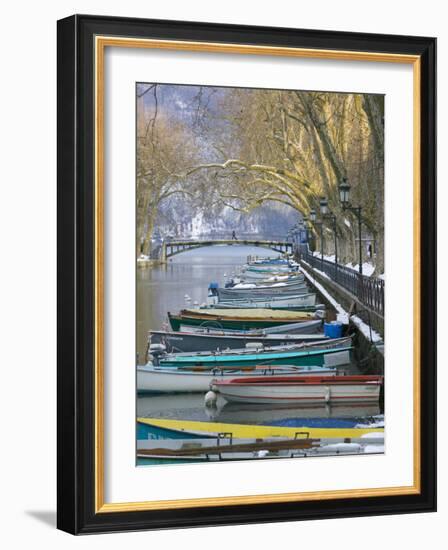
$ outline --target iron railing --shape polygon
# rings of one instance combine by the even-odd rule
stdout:
[[[300,245],[298,251],[301,258],[315,269],[324,273],[332,280],[337,283],[359,299],[364,305],[384,318],[384,290],[385,284],[383,279],[361,275],[358,271],[339,264],[323,259],[318,256],[314,256],[309,250],[307,245]]]

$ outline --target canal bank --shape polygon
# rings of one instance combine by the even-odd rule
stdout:
[[[326,322],[337,320],[347,326],[347,333],[355,335],[355,341],[356,360],[360,372],[367,374],[379,374],[384,375],[384,338],[378,330],[379,326],[384,331],[384,319],[364,307],[359,300],[323,273],[316,270],[303,260],[299,260],[301,270],[314,290],[318,295],[321,302],[326,305]],[[366,313],[368,322],[364,320]]]

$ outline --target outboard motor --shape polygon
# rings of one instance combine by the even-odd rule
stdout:
[[[210,297],[219,295],[218,294],[217,290],[219,287],[219,283],[215,282],[211,282],[209,285],[208,290],[208,296]]]
[[[153,364],[157,366],[159,363],[159,358],[166,353],[166,349],[165,345],[158,343],[154,343],[156,344],[151,344],[149,347],[149,352],[148,359],[153,361]]]

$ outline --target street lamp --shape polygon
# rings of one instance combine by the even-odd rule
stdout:
[[[320,200],[320,210],[323,220],[326,219],[330,220],[332,222],[334,237],[335,262],[335,279],[337,280],[338,255],[337,242],[337,229],[336,216],[329,210],[328,205],[328,201],[324,196]]]
[[[323,216],[327,215],[328,213],[328,200],[325,198],[327,197],[321,197],[320,202],[319,200],[320,207],[320,211]]]
[[[320,222],[316,221],[316,211],[312,208],[309,213],[309,218],[311,222],[314,226],[318,226],[320,229],[320,234],[321,254],[321,269],[323,272],[323,222]]]
[[[359,273],[362,277],[362,207],[353,207],[350,202],[350,195],[351,187],[347,180],[347,178],[343,178],[342,182],[339,185],[339,195],[341,204],[343,210],[348,210],[354,213],[357,218],[358,222],[359,248]]]
[[[307,248],[309,245],[309,218],[305,216],[303,216],[302,220],[305,231],[306,240]]]
[[[339,193],[340,201],[343,207],[343,208],[348,205],[349,205],[350,193],[351,187],[347,180],[347,178],[343,178],[342,182],[339,185]]]

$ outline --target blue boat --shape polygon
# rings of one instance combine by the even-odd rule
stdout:
[[[221,352],[217,351],[212,353],[206,352],[167,354],[159,359],[160,366],[168,367],[189,368],[200,367],[212,369],[218,367],[244,367],[256,365],[288,365],[304,367],[332,367],[345,365],[350,363],[352,345],[351,338],[343,338],[310,345],[280,346],[268,348],[257,347],[256,343],[247,349],[233,350]]]
[[[196,439],[207,437],[213,438],[213,435],[207,435],[176,429],[172,429],[165,427],[158,426],[149,422],[137,420],[136,433],[136,440],[145,440],[149,439],[153,440],[174,439],[183,439],[187,438]]]

